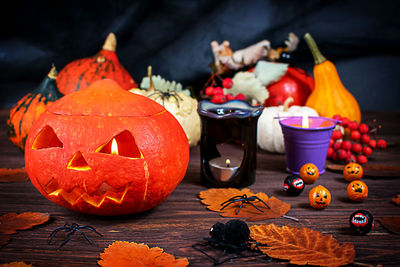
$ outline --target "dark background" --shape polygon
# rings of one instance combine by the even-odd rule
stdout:
[[[291,1],[287,0],[253,1],[226,1],[208,0],[186,1],[182,0],[164,1],[51,1],[14,1],[2,7],[0,46],[0,107],[10,107],[22,96],[35,88],[48,72],[53,62],[59,70],[72,60],[93,55],[100,50],[105,38],[109,32],[115,32],[118,42],[117,53],[121,62],[139,84],[146,72],[147,66],[152,64],[154,73],[181,82],[185,86],[191,85],[198,91],[209,76],[210,70],[209,65],[213,58],[209,43],[213,40],[230,40],[232,50],[240,49],[264,39],[270,40],[273,47],[279,46],[291,31],[297,34],[301,39],[305,32],[310,32],[316,40],[323,54],[336,65],[344,85],[358,100],[363,111],[391,110],[400,111],[400,74],[399,70],[400,56],[400,11],[398,1]],[[302,39],[294,57],[296,65],[312,71],[313,59]]]

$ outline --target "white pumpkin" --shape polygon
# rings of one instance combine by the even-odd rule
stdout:
[[[289,103],[293,102],[293,97],[288,97],[285,102],[284,105],[280,106],[268,107],[264,108],[263,112],[258,121],[257,137],[257,141],[258,145],[261,149],[266,150],[270,152],[285,153],[284,140],[280,124],[278,119],[274,119],[277,117],[294,116],[301,116],[305,115],[312,116],[318,116],[318,113],[313,109],[309,107],[303,106],[293,106],[289,107]]]

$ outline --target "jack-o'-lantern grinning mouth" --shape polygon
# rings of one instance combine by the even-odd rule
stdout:
[[[38,181],[41,186],[46,193],[50,196],[56,196],[61,197],[73,207],[80,199],[95,207],[100,207],[106,199],[108,199],[120,204],[123,202],[124,198],[130,187],[130,184],[125,185],[125,187],[121,190],[117,190],[111,186],[104,182],[95,193],[96,194],[90,195],[82,189],[78,187],[76,187],[70,192],[65,191],[64,189],[60,188],[57,181],[53,178],[44,186]]]

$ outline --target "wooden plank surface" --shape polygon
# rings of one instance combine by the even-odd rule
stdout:
[[[117,240],[132,241],[160,247],[178,257],[187,257],[191,266],[212,266],[211,262],[202,254],[194,250],[190,247],[208,236],[209,229],[215,222],[227,222],[230,218],[222,218],[217,213],[209,211],[202,205],[197,197],[198,192],[207,189],[200,185],[200,171],[199,146],[190,151],[190,161],[187,173],[183,181],[163,203],[152,210],[140,214],[116,217],[100,217],[76,213],[55,205],[42,196],[29,182],[0,183],[0,215],[10,212],[47,212],[51,214],[51,220],[45,224],[13,234],[11,242],[0,249],[0,263],[15,261],[24,261],[35,266],[96,266],[99,255],[108,245]],[[320,177],[317,183],[326,186],[332,193],[332,202],[329,207],[323,210],[315,210],[309,207],[307,196],[312,186],[307,186],[299,197],[290,197],[282,191],[283,180],[286,176],[284,156],[259,151],[256,183],[249,187],[256,192],[265,192],[291,204],[293,208],[286,214],[298,218],[299,222],[283,218],[273,219],[249,224],[271,223],[301,227],[308,227],[326,234],[331,234],[340,242],[353,242],[356,250],[356,261],[373,265],[382,264],[386,266],[400,265],[400,236],[387,232],[376,220],[374,230],[366,236],[356,236],[351,234],[348,227],[348,220],[351,213],[358,209],[368,209],[377,219],[387,216],[400,216],[400,207],[390,203],[391,198],[400,193],[400,178],[363,178],[369,188],[369,196],[364,203],[353,203],[348,201],[346,193],[347,183],[340,174],[328,171]],[[390,145],[386,151],[374,151],[370,161],[376,163],[382,163],[400,166],[400,127],[398,123],[399,113],[365,113],[363,121],[371,121],[375,118],[383,125],[379,135],[387,140]],[[24,166],[23,154],[8,141],[5,131],[5,122],[8,110],[0,110],[0,167],[14,168]],[[56,249],[66,236],[64,232],[58,234],[54,240],[55,245],[47,245],[47,238],[55,228],[73,222],[83,225],[89,225],[95,228],[105,236],[100,237],[88,231],[88,236],[95,242],[92,247],[78,233],[60,250]],[[289,265],[287,261],[276,260],[268,261],[264,256],[246,259],[239,259],[229,262],[228,266],[261,266],[266,264],[273,266]]]

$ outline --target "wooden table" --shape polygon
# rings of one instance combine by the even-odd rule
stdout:
[[[226,222],[230,219],[221,217],[217,213],[209,211],[200,202],[197,196],[199,192],[206,189],[200,185],[200,171],[199,146],[190,151],[190,161],[186,176],[173,193],[160,205],[150,211],[135,215],[116,217],[99,217],[76,213],[51,203],[36,190],[30,182],[0,183],[0,215],[10,212],[47,212],[51,214],[51,220],[44,224],[12,235],[12,240],[0,250],[0,263],[15,261],[24,261],[35,266],[96,266],[99,255],[108,245],[117,240],[131,241],[147,244],[151,247],[157,246],[178,257],[187,257],[191,266],[211,266],[210,260],[190,247],[209,235],[209,228],[217,222]],[[299,197],[290,197],[282,190],[283,180],[286,176],[284,156],[259,151],[257,160],[258,164],[256,182],[250,188],[257,192],[265,192],[291,204],[291,210],[286,214],[298,218],[300,222],[279,218],[249,224],[271,223],[301,227],[308,227],[326,234],[331,234],[340,242],[353,242],[356,250],[356,261],[367,264],[400,265],[400,236],[387,232],[377,220],[374,229],[366,236],[356,236],[351,234],[348,227],[348,220],[351,213],[358,209],[368,209],[377,219],[387,216],[400,216],[400,207],[390,203],[392,197],[400,193],[400,178],[363,178],[369,188],[369,197],[362,203],[353,203],[348,201],[346,194],[347,183],[340,174],[328,171],[320,177],[317,183],[326,186],[332,193],[332,203],[325,210],[315,210],[309,207],[307,196],[311,186],[307,186],[304,192]],[[369,161],[400,166],[400,138],[399,113],[365,113],[362,119],[368,122],[375,118],[383,125],[379,136],[385,138],[391,146],[385,151],[375,151]],[[82,236],[77,234],[61,249],[57,251],[57,245],[48,245],[47,240],[51,232],[57,227],[73,222],[94,227],[105,236],[99,237],[89,231],[88,236],[95,242],[91,247]],[[24,166],[23,154],[8,141],[5,131],[5,121],[8,114],[8,110],[0,110],[0,167],[14,168]],[[288,265],[289,262],[275,259],[269,262],[263,257],[245,259],[237,259],[229,263],[230,266],[259,266],[263,265],[276,266]],[[59,245],[67,234],[63,232],[58,234],[55,240]]]

